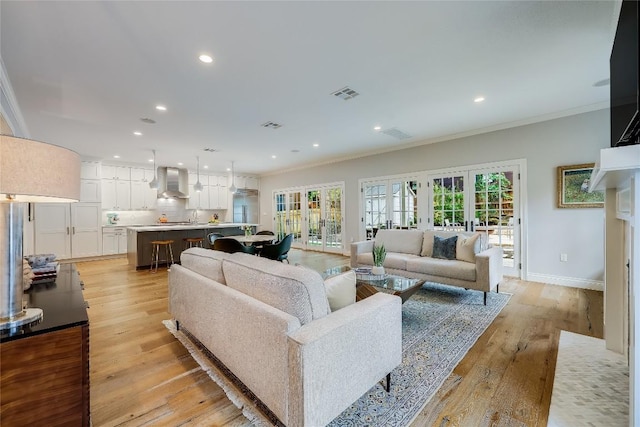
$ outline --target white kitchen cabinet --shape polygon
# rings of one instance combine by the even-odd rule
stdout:
[[[200,192],[190,191],[190,197],[187,201],[187,209],[201,209],[205,210],[210,209],[210,187],[207,185],[203,185],[203,190]]]
[[[58,259],[79,258],[84,257],[97,256],[101,255],[101,217],[100,204],[96,203],[36,203],[34,208],[35,214],[35,253],[54,253]]]
[[[155,209],[157,205],[157,190],[149,188],[149,183],[144,181],[131,181],[131,209]]]
[[[126,210],[131,209],[131,181],[108,179],[102,179],[101,197],[103,210]]]
[[[97,179],[80,179],[80,202],[99,203],[101,202],[101,180]]]
[[[114,227],[112,228],[103,228],[102,253],[104,255],[110,255],[123,254],[127,253],[127,239],[126,228]]]
[[[130,169],[132,168],[127,167],[107,165],[102,165],[101,170],[101,178],[104,179],[123,180],[127,180],[127,181],[131,180]]]
[[[217,186],[210,186],[209,189],[210,209],[214,209],[219,210],[224,209],[228,209],[228,197],[229,192],[227,187]]]
[[[101,165],[99,162],[83,161],[81,163],[81,179],[98,180],[102,178],[101,173]]]
[[[258,180],[256,177],[246,176],[235,176],[235,184],[237,188],[244,189],[258,189]]]
[[[139,168],[130,168],[130,175],[131,181],[142,181],[147,183],[152,181],[154,177],[154,173],[153,169]]]
[[[188,183],[190,188],[190,192],[191,192],[193,185],[197,182],[198,178],[198,174],[196,173],[189,173],[188,176]],[[206,174],[200,173],[199,177],[200,179],[201,184],[204,186],[208,185],[212,185],[209,181],[210,177]]]

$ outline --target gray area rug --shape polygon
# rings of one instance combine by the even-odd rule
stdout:
[[[406,426],[415,418],[451,373],[455,367],[509,301],[510,294],[489,293],[486,306],[483,305],[483,293],[431,283],[427,284],[403,305],[403,362],[392,373],[391,392],[387,394],[382,383],[377,384],[333,421],[329,426]],[[265,411],[243,387],[230,380],[224,368],[213,363],[210,356],[175,328],[172,322],[164,321],[165,325],[185,346],[200,365],[227,394],[232,402],[241,409],[253,425],[273,425],[272,415]]]

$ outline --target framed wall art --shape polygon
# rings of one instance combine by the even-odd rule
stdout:
[[[559,166],[557,169],[557,192],[558,208],[604,208],[604,192],[600,191],[589,192],[589,187],[591,174],[595,165],[593,163],[565,166]]]

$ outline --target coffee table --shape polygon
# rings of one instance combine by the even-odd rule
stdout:
[[[402,300],[403,304],[423,286],[424,280],[409,278],[391,274],[375,275],[368,273],[360,273],[356,272],[356,300],[358,301],[380,292],[384,292],[399,296]]]

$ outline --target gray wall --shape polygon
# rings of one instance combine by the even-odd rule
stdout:
[[[358,238],[359,204],[359,179],[518,159],[526,159],[527,165],[525,210],[523,219],[527,221],[528,233],[524,238],[528,258],[523,260],[525,278],[545,282],[597,288],[603,277],[604,268],[603,235],[603,209],[556,209],[556,166],[595,162],[599,157],[599,149],[609,147],[609,111],[605,109],[548,121],[437,143],[274,175],[261,177],[261,223],[263,228],[273,229],[272,192],[277,189],[341,181],[345,181],[346,241]],[[560,252],[568,253],[568,262],[560,262]]]

